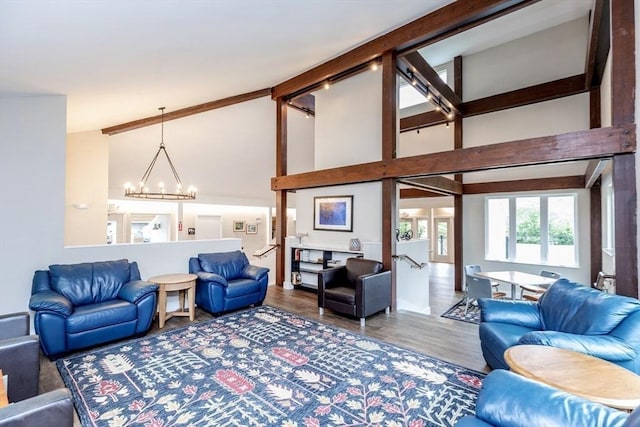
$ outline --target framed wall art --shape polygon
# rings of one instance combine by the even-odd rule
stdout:
[[[245,221],[240,221],[234,220],[233,223],[233,231],[236,232],[244,232],[245,230],[245,225],[246,225]]]
[[[336,196],[314,197],[314,230],[343,231],[351,232],[353,227],[353,196]]]
[[[247,224],[246,227],[246,234],[257,234],[257,224]]]

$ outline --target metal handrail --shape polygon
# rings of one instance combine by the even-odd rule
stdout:
[[[419,263],[409,256],[405,254],[400,254],[402,255],[392,255],[393,260],[399,260],[397,259],[403,260],[409,263],[411,268],[416,268],[421,269],[428,265],[428,263]]]
[[[278,244],[268,244],[266,247],[254,252],[253,256],[258,258],[262,258],[269,254],[271,252],[281,246]]]

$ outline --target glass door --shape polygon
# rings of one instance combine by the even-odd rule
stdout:
[[[452,240],[452,218],[434,218],[434,225],[435,230],[434,237],[434,245],[433,260],[436,262],[453,262]]]

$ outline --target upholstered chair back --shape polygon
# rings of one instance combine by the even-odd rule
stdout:
[[[243,277],[243,271],[249,262],[245,254],[238,250],[237,251],[216,253],[204,253],[198,254],[198,261],[199,259],[201,269],[206,272],[218,274],[228,280],[232,280]]]

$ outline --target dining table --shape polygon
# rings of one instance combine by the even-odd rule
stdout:
[[[488,279],[499,283],[506,284],[511,286],[511,299],[515,299],[516,293],[516,287],[521,286],[530,287],[542,285],[550,285],[556,282],[558,279],[541,276],[540,275],[510,270],[512,271],[501,271],[479,272],[475,273],[476,276]]]

